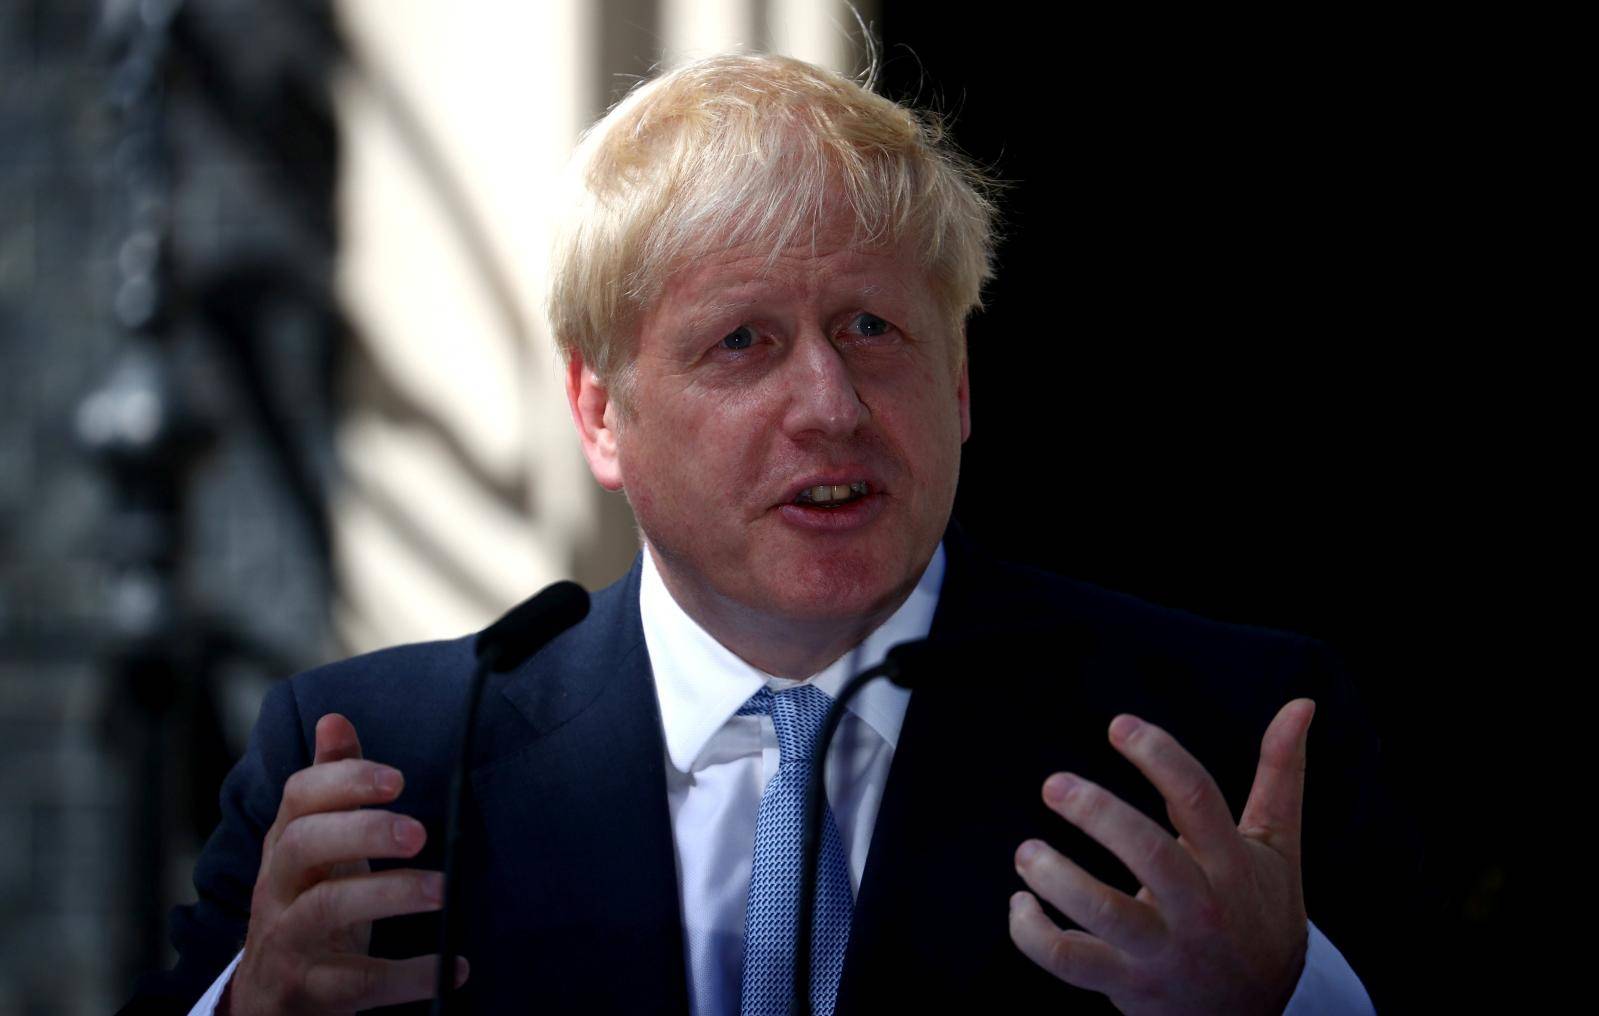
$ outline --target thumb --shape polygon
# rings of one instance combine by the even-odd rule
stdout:
[[[354,727],[347,718],[337,713],[328,713],[319,719],[315,729],[315,751],[313,764],[317,764],[345,759],[359,759],[363,757],[360,742]]]
[[[1283,706],[1269,726],[1263,738],[1257,772],[1239,824],[1240,832],[1245,836],[1264,843],[1285,856],[1298,857],[1309,727],[1315,711],[1315,703],[1309,699],[1296,699]]]

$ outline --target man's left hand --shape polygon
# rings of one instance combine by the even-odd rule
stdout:
[[[1212,776],[1166,731],[1126,714],[1110,724],[1110,741],[1160,790],[1179,838],[1099,786],[1066,773],[1053,774],[1043,785],[1046,804],[1116,855],[1143,885],[1134,898],[1109,887],[1042,842],[1030,839],[1017,850],[1015,866],[1027,885],[1085,930],[1062,931],[1051,921],[1031,892],[1017,892],[1010,903],[1010,936],[1025,955],[1064,981],[1106,995],[1126,1013],[1281,1013],[1298,982],[1305,958],[1307,929],[1300,868],[1300,834],[1307,737],[1315,703],[1298,698],[1283,707],[1266,730],[1252,790],[1237,826]]]

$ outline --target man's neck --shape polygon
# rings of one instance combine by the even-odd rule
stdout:
[[[686,614],[720,644],[746,662],[764,672],[779,677],[802,680],[817,673],[860,644],[900,608],[915,587],[914,583],[868,614],[845,618],[811,619],[773,616],[752,610],[725,597],[698,595],[698,591],[675,582],[668,570],[660,567],[660,558],[646,542],[646,553],[651,554],[667,591]]]

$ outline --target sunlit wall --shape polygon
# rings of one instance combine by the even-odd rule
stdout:
[[[346,149],[338,195],[343,232],[338,291],[356,330],[338,444],[345,479],[333,505],[338,632],[349,651],[468,632],[551,580],[571,576],[594,588],[625,571],[639,544],[624,499],[602,491],[587,474],[569,419],[559,368],[541,313],[550,187],[582,129],[631,84],[659,64],[733,48],[773,49],[848,71],[860,69],[861,38],[855,11],[841,1],[664,0],[660,3],[488,2],[433,3],[344,0],[338,8],[353,58],[337,89],[337,110]]]

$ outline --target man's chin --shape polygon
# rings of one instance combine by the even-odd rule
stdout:
[[[903,575],[904,569],[889,569],[883,565],[858,562],[821,562],[817,561],[790,571],[793,581],[767,591],[775,613],[797,623],[827,624],[870,621],[873,627],[889,616],[902,603],[915,584],[916,575]],[[885,581],[893,572],[899,572],[898,581]]]

